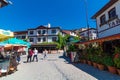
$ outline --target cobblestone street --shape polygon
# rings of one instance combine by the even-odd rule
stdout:
[[[21,59],[22,57],[21,63],[18,67],[18,71],[14,72],[13,74],[1,77],[0,80],[120,80],[120,76],[119,76],[115,74],[110,73],[106,71],[101,71],[93,67],[86,64],[73,64],[69,63],[69,59],[65,59],[62,55],[63,54],[49,54],[47,59],[45,60],[42,59],[43,56],[40,53],[39,56],[39,61],[37,62],[25,63],[26,59],[26,56],[22,56]]]

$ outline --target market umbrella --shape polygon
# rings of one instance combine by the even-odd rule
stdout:
[[[3,41],[9,38],[14,37],[14,33],[8,30],[6,30],[0,29],[0,41]]]
[[[7,43],[0,42],[0,47],[7,45],[5,44]]]
[[[4,43],[11,44],[14,46],[25,46],[29,47],[30,45],[30,43],[22,40],[20,39],[14,38],[10,38],[7,40],[3,41]]]

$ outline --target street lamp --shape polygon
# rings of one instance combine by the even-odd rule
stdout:
[[[88,9],[87,0],[84,0],[85,8],[86,18],[86,22],[88,30],[88,41],[89,39],[89,29],[88,16]]]

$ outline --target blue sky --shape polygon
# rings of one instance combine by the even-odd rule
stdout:
[[[7,6],[0,9],[0,28],[2,29],[14,31],[18,31],[27,30],[29,28],[35,28],[39,26],[40,25],[45,25],[49,23],[54,27],[59,26],[63,29],[70,29],[70,30],[74,29],[78,29],[82,27],[86,27],[86,16],[85,9],[84,0],[9,0],[14,4],[11,4]],[[91,17],[102,7],[110,0],[87,0],[88,8],[88,19],[90,27],[94,27],[95,29],[96,25],[95,20],[92,20]]]

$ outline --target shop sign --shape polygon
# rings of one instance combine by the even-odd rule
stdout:
[[[117,19],[113,21],[108,23],[109,27],[114,27],[120,25],[120,19]]]

